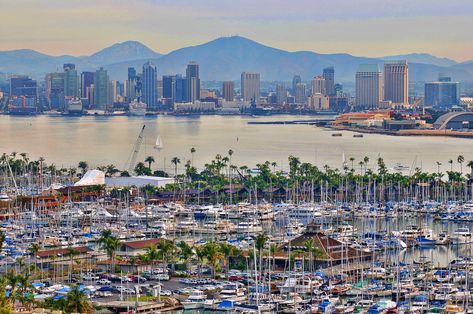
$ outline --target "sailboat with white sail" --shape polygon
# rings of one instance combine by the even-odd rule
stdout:
[[[163,143],[161,139],[160,135],[158,135],[156,141],[155,146],[154,144],[154,149],[159,150],[161,150],[163,147]]]

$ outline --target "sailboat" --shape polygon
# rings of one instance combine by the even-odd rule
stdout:
[[[161,150],[163,148],[163,144],[160,136],[158,134],[156,141],[155,146],[154,144],[154,149],[159,150]]]

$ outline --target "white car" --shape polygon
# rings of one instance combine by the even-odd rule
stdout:
[[[99,278],[99,277],[93,274],[89,273],[88,274],[84,274],[82,275],[82,279],[87,281],[98,280]]]
[[[161,295],[164,296],[170,296],[172,295],[172,291],[168,290],[161,290]]]
[[[96,281],[97,284],[102,285],[110,285],[111,283],[111,281],[107,279],[103,278],[104,279],[100,279]]]

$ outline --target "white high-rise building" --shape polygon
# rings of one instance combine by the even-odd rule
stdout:
[[[356,105],[359,106],[369,108],[378,108],[379,104],[382,99],[382,82],[381,73],[377,64],[364,64],[359,66],[356,75]]]
[[[260,94],[260,74],[258,73],[243,72],[241,75],[241,92],[243,101],[254,102],[255,104],[259,104]]]
[[[384,101],[390,101],[395,104],[408,104],[408,64],[406,60],[399,61],[386,61],[384,65]]]
[[[311,84],[311,93],[312,95],[319,94],[326,95],[326,91],[325,87],[326,85],[325,80],[323,76],[317,76],[313,78]]]

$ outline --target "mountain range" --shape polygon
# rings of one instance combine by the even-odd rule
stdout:
[[[0,52],[0,72],[29,75],[40,80],[48,72],[61,71],[63,63],[75,63],[79,71],[93,70],[102,67],[108,70],[111,79],[124,80],[127,74],[127,68],[131,66],[140,69],[145,62],[150,61],[158,67],[158,75],[185,73],[185,67],[189,61],[195,61],[199,63],[201,80],[238,80],[242,71],[260,72],[262,81],[290,81],[295,74],[300,74],[303,80],[308,80],[315,75],[320,74],[324,67],[334,66],[337,82],[353,82],[356,70],[359,65],[365,63],[375,63],[382,67],[384,60],[405,59],[409,61],[409,73],[411,81],[425,81],[436,80],[439,73],[449,75],[455,80],[460,81],[473,82],[473,60],[461,63],[447,58],[441,58],[428,54],[420,53],[372,58],[354,56],[346,53],[324,54],[308,51],[301,51],[291,52],[267,46],[240,36],[218,38],[204,44],[182,48],[163,55],[136,41],[128,41],[115,44],[89,56],[51,56],[32,50],[25,49]]]

